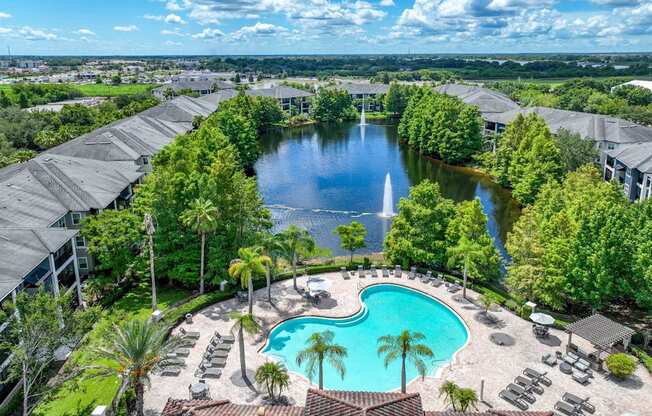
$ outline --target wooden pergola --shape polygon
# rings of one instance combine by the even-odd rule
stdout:
[[[594,314],[568,325],[565,330],[569,333],[568,344],[571,345],[572,337],[575,334],[591,343],[599,350],[606,351],[612,348],[617,343],[622,341],[626,350],[635,331],[604,316],[599,314]]]

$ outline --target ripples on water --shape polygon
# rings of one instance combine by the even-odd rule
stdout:
[[[363,223],[368,231],[367,248],[361,252],[381,252],[384,236],[391,226],[391,219],[379,217],[382,208],[385,173],[391,173],[396,211],[399,199],[408,195],[410,187],[427,178],[438,183],[444,196],[457,201],[479,198],[489,219],[488,228],[499,250],[505,255],[504,241],[519,213],[518,205],[512,199],[510,193],[484,176],[463,168],[449,166],[422,156],[398,143],[395,125],[370,124],[363,129],[355,123],[311,126],[272,132],[262,140],[263,154],[255,166],[260,191],[273,216],[276,232],[293,223],[309,230],[321,246],[330,248],[334,254],[346,254],[339,246],[339,239],[331,232],[338,224],[347,224],[354,220]]]

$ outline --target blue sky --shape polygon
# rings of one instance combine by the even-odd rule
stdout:
[[[102,54],[106,55],[169,54],[267,54],[340,53],[459,53],[652,51],[652,0],[276,0],[1,0],[0,5],[0,51],[10,45],[14,54]]]

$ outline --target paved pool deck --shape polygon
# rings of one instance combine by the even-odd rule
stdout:
[[[416,280],[409,280],[406,273],[400,278],[352,278],[346,281],[337,273],[325,273],[319,277],[332,280],[331,297],[316,305],[309,304],[292,288],[292,279],[274,283],[272,287],[273,305],[266,301],[266,288],[255,291],[254,314],[262,325],[262,333],[245,338],[245,355],[252,382],[254,369],[272,358],[258,352],[265,344],[269,330],[284,319],[302,315],[318,315],[328,317],[343,317],[355,313],[360,307],[359,292],[370,284],[391,283],[416,289],[437,299],[452,308],[466,324],[470,332],[469,342],[456,356],[454,361],[443,367],[436,377],[415,380],[407,386],[408,392],[420,392],[425,410],[442,410],[446,408],[437,391],[444,380],[451,380],[463,387],[470,387],[480,393],[481,380],[485,380],[484,401],[479,408],[486,409],[489,405],[496,409],[516,410],[513,406],[498,397],[498,393],[527,367],[546,372],[552,383],[530,408],[530,410],[550,410],[566,391],[581,397],[589,397],[596,408],[596,415],[619,416],[627,412],[640,416],[652,415],[652,376],[639,364],[635,374],[627,381],[617,382],[598,373],[588,386],[582,386],[556,367],[550,368],[541,362],[541,355],[565,349],[567,334],[552,328],[549,339],[541,340],[534,337],[531,330],[531,322],[524,320],[508,311],[497,308],[489,313],[495,318],[494,322],[487,322],[481,308],[472,303],[460,301],[461,291],[453,296],[443,285],[436,288]],[[191,325],[183,324],[172,332],[177,334],[181,326],[188,331],[199,331],[202,335],[186,360],[186,366],[178,377],[151,376],[151,387],[146,391],[145,406],[148,414],[159,414],[169,397],[180,399],[188,399],[188,386],[199,379],[194,375],[214,331],[229,334],[232,324],[227,314],[232,311],[246,311],[247,304],[231,299],[216,304],[196,314]],[[243,383],[240,373],[237,340],[228,357],[220,379],[207,379],[213,399],[227,399],[235,403],[259,404],[265,392],[260,388]],[[290,374],[290,389],[285,394],[294,404],[303,405],[310,382],[302,376]],[[494,333],[504,333],[514,344],[498,346],[489,339]],[[298,286],[306,288],[307,277],[298,277]],[[573,342],[590,350],[590,346],[581,344],[581,340],[574,336]],[[469,289],[467,297],[476,299],[478,294]]]

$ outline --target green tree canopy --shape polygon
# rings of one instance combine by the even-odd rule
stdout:
[[[348,119],[352,119],[356,117],[356,111],[353,106],[353,102],[349,94],[343,90],[331,88],[320,88],[313,100],[311,109],[312,115],[315,119],[321,122],[336,122]]]
[[[587,139],[582,139],[580,135],[576,133],[572,133],[562,128],[554,137],[557,145],[560,151],[561,160],[567,172],[575,171],[581,166],[594,162],[598,156],[598,150],[594,141]]]
[[[365,239],[367,232],[363,224],[353,220],[350,225],[344,225],[344,224],[337,226],[333,232],[339,237],[341,247],[350,252],[350,261],[353,262],[353,255],[355,251],[366,246]]]

